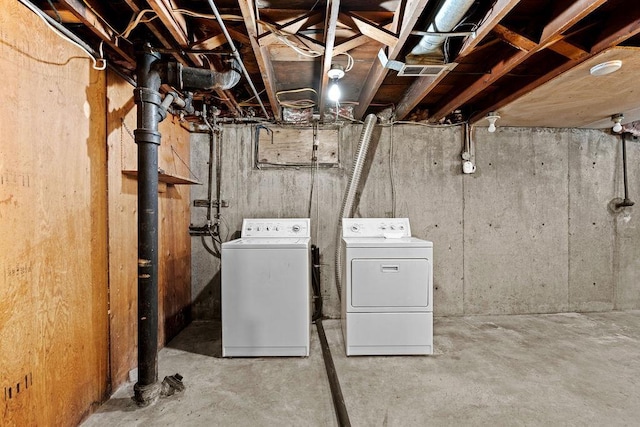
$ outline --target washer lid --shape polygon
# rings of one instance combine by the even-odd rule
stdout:
[[[355,247],[370,248],[433,248],[433,242],[411,237],[395,238],[373,237],[369,238],[363,237],[344,237],[343,240],[346,246],[351,248]]]
[[[222,245],[223,249],[286,249],[295,248],[308,249],[310,240],[308,237],[304,238],[250,238],[242,238],[223,243]]]

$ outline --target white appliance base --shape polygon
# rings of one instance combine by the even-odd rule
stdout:
[[[223,357],[270,357],[274,356],[289,357],[289,356],[296,357],[304,357],[309,356],[309,347],[305,346],[298,347],[223,347]]]
[[[346,356],[363,355],[428,355],[433,354],[433,312],[406,312],[402,313],[390,312],[378,312],[376,313],[347,313],[342,320],[342,324],[345,343]]]

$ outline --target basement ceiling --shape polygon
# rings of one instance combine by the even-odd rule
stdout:
[[[232,47],[224,33],[224,28],[240,55],[256,92],[246,78],[229,90],[198,94],[196,100],[217,108],[221,116],[242,119],[268,119],[273,121],[308,120],[314,115],[324,121],[335,120],[336,104],[328,99],[329,70],[334,63],[347,71],[338,83],[341,88],[340,114],[359,120],[371,112],[399,119],[443,123],[466,121],[486,126],[485,115],[496,110],[502,118],[497,125],[552,127],[608,127],[612,113],[625,113],[625,123],[639,118],[640,102],[634,80],[640,71],[640,9],[636,0],[519,0],[235,0],[213,1],[163,0],[122,0],[105,2],[94,0],[40,0],[33,3],[98,51],[101,47],[109,64],[133,79],[135,75],[135,47],[140,42],[148,42],[169,60],[196,67],[207,67],[222,71],[231,58]],[[603,60],[622,59],[622,68],[609,76],[592,77],[588,69]],[[438,46],[425,53],[414,51],[425,35]],[[440,28],[443,15],[454,21],[450,27]],[[223,26],[213,17],[213,6],[222,17]],[[416,71],[431,74],[415,75]]]

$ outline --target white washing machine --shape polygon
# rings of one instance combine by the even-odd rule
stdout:
[[[311,318],[310,233],[310,219],[244,219],[240,238],[222,244],[221,278],[222,343],[222,357],[293,356],[309,356]]]
[[[432,242],[411,237],[409,218],[342,218],[342,231],[344,245],[342,255],[342,328],[347,356],[358,355],[420,355],[433,354],[433,292],[432,279],[433,247]]]

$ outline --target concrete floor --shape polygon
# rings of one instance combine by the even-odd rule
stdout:
[[[637,425],[640,418],[640,311],[604,313],[436,318],[435,323],[435,355],[425,357],[345,357],[339,320],[324,321],[352,426],[495,425]],[[194,322],[158,354],[160,377],[180,373],[184,378],[186,391],[161,400],[155,406],[139,409],[131,400],[132,384],[125,385],[82,426],[332,426],[337,425],[318,339],[314,326],[310,358],[221,359],[220,322]]]

